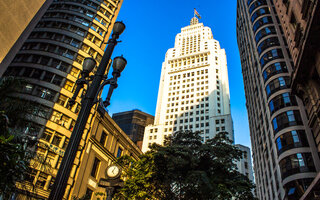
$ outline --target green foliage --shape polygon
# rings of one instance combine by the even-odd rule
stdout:
[[[243,199],[250,200],[254,198],[251,192],[254,186],[247,177],[239,173],[236,169],[235,161],[241,158],[243,152],[236,148],[228,138],[226,133],[220,133],[214,138],[209,140],[205,143],[202,143],[198,132],[194,133],[190,131],[180,131],[173,134],[169,139],[165,141],[165,146],[153,144],[148,152],[140,156],[140,160],[136,161],[129,157],[123,157],[117,162],[124,166],[124,171],[125,185],[116,195],[118,199],[130,199],[141,200],[150,199],[173,200],[182,200],[186,199],[191,200],[207,200],[211,199],[220,200]]]
[[[23,141],[27,136],[16,130],[21,130],[25,129],[27,123],[26,118],[38,104],[26,101],[16,96],[15,92],[20,91],[22,87],[26,82],[22,80],[12,78],[11,77],[0,78],[0,153],[0,196],[5,199],[9,199],[12,193],[17,193],[16,183],[19,182],[21,187],[24,187],[24,183],[28,178],[30,170],[30,162],[33,158],[35,164],[47,167],[48,165],[43,159],[36,155],[34,151],[28,150],[27,147]]]

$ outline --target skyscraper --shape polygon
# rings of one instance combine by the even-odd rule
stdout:
[[[228,132],[230,139],[233,139],[233,124],[231,119],[229,89],[226,55],[225,50],[221,48],[218,41],[214,39],[210,28],[205,26],[195,17],[191,19],[191,24],[181,29],[181,33],[177,34],[174,47],[167,51],[162,67],[154,125],[146,126],[144,137],[142,151],[146,151],[151,143],[163,144],[164,139],[169,135],[178,130],[184,130],[201,131],[201,136],[204,141],[215,136],[219,132],[224,131]]]
[[[140,149],[142,148],[142,144],[145,128],[148,125],[153,124],[154,120],[154,116],[148,114],[139,110],[135,109],[135,110],[123,112],[115,113],[112,116],[112,118],[120,127],[129,137]]]
[[[248,177],[249,180],[253,182],[252,183],[254,182],[253,171],[252,166],[251,155],[250,148],[240,144],[236,144],[235,146],[240,149],[240,150],[244,152],[243,156],[240,160],[236,162],[237,167],[239,172]]]
[[[238,0],[237,11],[237,36],[242,68],[246,98],[253,154],[253,159],[257,189],[257,195],[260,200],[281,200],[286,199],[291,200],[295,200],[301,197],[320,169],[319,157],[311,131],[308,125],[305,110],[301,100],[295,96],[291,94],[290,83],[293,66],[287,43],[283,35],[283,30],[280,24],[275,10],[274,1],[268,0]]]
[[[35,166],[30,172],[30,183],[36,186],[35,194],[44,199],[48,197],[50,187],[53,183],[62,159],[80,109],[80,98],[77,98],[75,106],[70,107],[68,102],[72,96],[76,86],[75,82],[79,76],[82,69],[82,63],[85,57],[92,57],[99,63],[101,60],[106,44],[123,1],[119,0],[55,0],[50,2],[50,5],[27,39],[22,46],[5,73],[5,76],[10,76],[21,77],[27,81],[27,83],[18,95],[24,99],[36,102],[39,106],[32,112],[33,117],[29,119],[29,124],[27,128],[21,131],[36,136],[39,140],[37,147],[37,154],[50,163],[51,167],[50,171],[44,169],[39,165]],[[66,195],[70,194],[72,187],[77,176],[78,170],[83,153],[83,148],[87,139],[90,128],[90,124],[93,120],[92,115],[86,127],[80,149],[82,149],[77,155],[73,169],[67,186]],[[86,88],[83,88],[79,96],[83,94]]]

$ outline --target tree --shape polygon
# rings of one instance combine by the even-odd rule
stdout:
[[[254,199],[252,192],[253,184],[249,181],[247,177],[239,173],[234,162],[242,157],[243,152],[232,145],[232,141],[228,138],[227,133],[220,133],[214,138],[209,140],[205,143],[202,143],[198,132],[184,131],[178,131],[167,139],[164,146],[153,144],[150,148],[151,150],[140,156],[140,160],[135,161],[128,157],[123,157],[119,159],[119,164],[124,166],[124,172],[125,186],[116,194],[117,198],[142,200],[147,199],[182,200],[186,199],[191,200],[213,200],[244,199],[249,200]]]
[[[17,182],[19,182],[21,187],[24,187],[24,180],[27,180],[30,172],[30,162],[32,158],[38,166],[39,163],[44,167],[50,166],[46,162],[33,151],[28,149],[24,141],[30,137],[23,132],[20,131],[26,128],[27,121],[26,119],[33,110],[39,107],[36,103],[27,101],[15,96],[15,92],[20,91],[26,82],[21,80],[10,77],[0,78],[0,153],[0,198],[9,199],[10,196],[18,191],[16,187]]]

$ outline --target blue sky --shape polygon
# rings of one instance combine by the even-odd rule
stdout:
[[[222,48],[226,49],[228,65],[231,102],[231,110],[234,123],[235,137],[236,142],[247,146],[251,146],[250,141],[248,123],[240,61],[236,37],[236,0],[165,0],[142,0],[138,1],[124,0],[118,19],[122,21],[126,24],[126,30],[120,37],[121,43],[119,43],[114,52],[113,57],[124,54],[122,55],[127,59],[128,64],[118,81],[119,87],[115,90],[111,99],[111,104],[108,109],[110,115],[117,112],[125,111],[135,109],[139,109],[150,114],[154,115],[156,107],[158,89],[162,63],[164,60],[166,51],[174,46],[175,37],[182,27],[188,26],[193,15],[193,8],[196,8],[202,17],[201,22],[212,29],[214,38],[219,41]],[[103,96],[107,95],[105,90]]]

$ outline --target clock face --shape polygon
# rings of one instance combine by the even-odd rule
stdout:
[[[120,172],[120,168],[119,167],[115,165],[112,165],[108,167],[106,171],[106,175],[110,178],[115,178],[119,176],[121,171]]]

